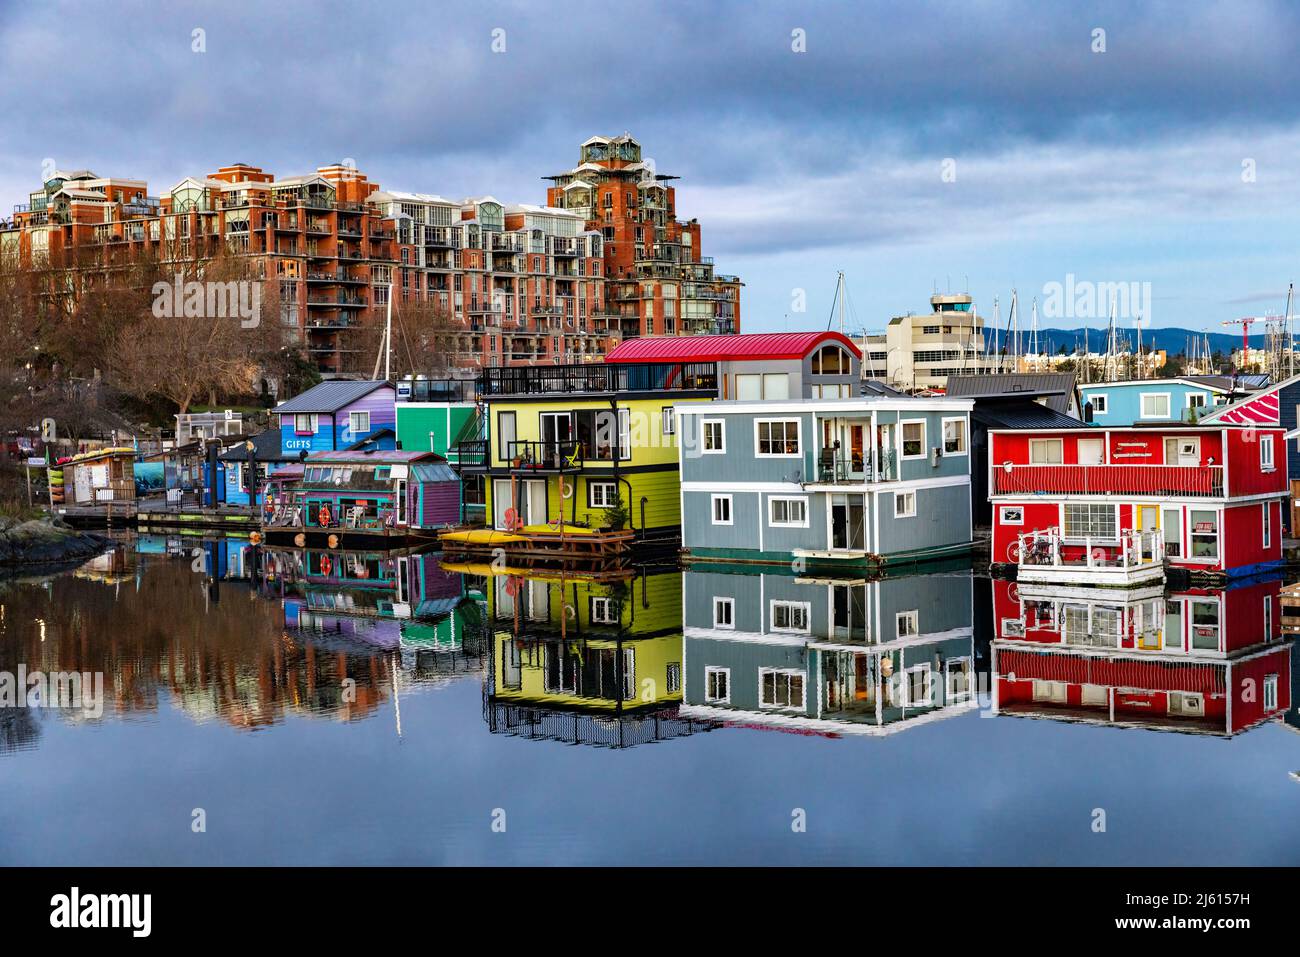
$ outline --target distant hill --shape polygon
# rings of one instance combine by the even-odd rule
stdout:
[[[1242,340],[1240,333],[1224,332],[1205,332],[1176,327],[1143,329],[1142,342],[1144,350],[1154,348],[1172,355],[1184,353],[1189,339],[1208,337],[1211,350],[1229,354],[1240,347]],[[1039,330],[1040,347],[1044,352],[1057,353],[1063,346],[1068,353],[1084,346],[1085,328],[1069,329],[1052,328]],[[1090,326],[1086,331],[1091,352],[1103,351],[1106,343],[1106,330]],[[1130,347],[1135,343],[1135,330],[1129,328],[1118,331]],[[1265,338],[1261,335],[1250,335],[1251,347],[1263,348]],[[1029,335],[1021,331],[1022,350],[1028,349]],[[1300,326],[1296,332],[1300,336]],[[992,331],[986,328],[986,334]]]

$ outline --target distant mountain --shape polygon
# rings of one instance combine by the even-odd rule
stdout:
[[[1227,355],[1241,346],[1242,338],[1239,333],[1225,332],[1207,332],[1175,327],[1146,329],[1142,330],[1142,343],[1144,350],[1152,349],[1163,350],[1171,355],[1185,353],[1189,339],[1208,337],[1211,350]],[[1068,353],[1084,346],[1085,329],[1039,329],[1040,350],[1056,354],[1063,346]],[[1106,344],[1106,329],[1087,327],[1086,333],[1090,351],[1104,351]],[[1117,330],[1131,348],[1135,343],[1135,331],[1131,328]],[[1264,335],[1250,335],[1251,347],[1260,348],[1264,345]],[[1021,330],[1022,351],[1029,347],[1029,334]],[[1005,340],[1005,330],[999,330],[1000,341]],[[986,335],[992,331],[986,327]]]

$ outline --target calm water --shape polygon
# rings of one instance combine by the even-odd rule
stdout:
[[[1031,623],[1049,604],[959,570],[874,583],[798,579],[786,574],[648,569],[625,581],[489,576],[480,568],[443,568],[430,556],[301,555],[217,542],[142,537],[70,574],[0,582],[0,669],[103,672],[103,712],[0,707],[0,864],[534,864],[823,863],[866,864],[1294,864],[1300,861],[1300,735],[1276,718],[1229,736],[1225,721],[1208,715],[1160,719],[1134,706],[1111,722],[1105,708],[1028,707],[1037,717],[993,714],[973,692],[988,685],[991,645],[1027,606]],[[1101,646],[1134,628],[1147,637],[1186,625],[1200,651],[1263,640],[1262,626],[1237,610],[1228,591],[1102,601],[1083,595],[1050,613],[1066,641]],[[202,808],[207,830],[193,831],[194,810]],[[1240,601],[1259,608],[1258,592],[1240,591]],[[1250,585],[1276,598],[1277,582]]]

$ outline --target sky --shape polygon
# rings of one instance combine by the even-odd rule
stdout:
[[[849,331],[882,329],[891,316],[922,310],[934,290],[970,291],[981,313],[1006,312],[1014,288],[1025,311],[1053,283],[1136,283],[1150,292],[1122,323],[1218,330],[1225,319],[1284,312],[1288,284],[1297,278],[1295,212],[1300,203],[1300,122],[1294,92],[1300,84],[1300,8],[1281,3],[931,3],[602,2],[344,3],[17,3],[0,0],[0,211],[26,201],[46,164],[147,181],[155,196],[185,177],[243,161],[288,176],[347,159],[386,188],[461,197],[490,194],[505,202],[544,203],[545,177],[576,165],[579,143],[591,135],[632,132],[660,172],[676,175],[678,217],[702,221],[704,253],[745,282],[741,311],[745,331],[826,328],[839,270],[847,275]],[[1042,320],[1042,326],[1105,325],[1105,306],[1096,315]]]

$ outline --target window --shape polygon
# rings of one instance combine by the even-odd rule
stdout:
[[[943,449],[945,455],[965,455],[967,450],[966,435],[966,420],[958,418],[943,419]]]
[[[775,527],[808,527],[807,506],[807,498],[779,497],[769,498],[769,525]]]
[[[1262,512],[1262,545],[1265,550],[1271,549],[1272,535],[1272,514],[1271,503],[1266,502],[1261,504]]]
[[[804,684],[804,673],[796,671],[773,669],[760,669],[760,703],[762,707],[795,710],[805,709]]]
[[[1108,397],[1103,394],[1094,394],[1087,397],[1086,401],[1091,403],[1094,415],[1103,415],[1107,413]]]
[[[923,457],[926,453],[925,449],[926,439],[926,423],[922,420],[919,421],[908,421],[902,423],[902,458],[916,458]]]
[[[916,706],[925,706],[933,703],[933,695],[931,670],[928,664],[915,666],[905,671],[903,688],[905,705]]]
[[[1170,418],[1170,395],[1166,393],[1142,393],[1141,398],[1141,418],[1146,419],[1158,418],[1165,419]]]
[[[1203,559],[1218,559],[1218,513],[1210,510],[1189,510],[1189,523],[1191,544],[1189,557]]]
[[[1263,703],[1265,711],[1271,711],[1277,709],[1278,705],[1278,674],[1270,674],[1265,677],[1263,685]]]
[[[516,412],[500,411],[498,415],[497,437],[498,441],[498,457],[502,460],[508,460],[512,458],[513,452],[512,446],[516,438]]]
[[[296,434],[313,434],[317,431],[318,421],[318,416],[314,413],[296,414],[294,417],[294,429]]]
[[[349,414],[349,427],[354,436],[359,437],[363,437],[369,434],[371,430],[370,425],[370,411],[354,411]]]
[[[590,600],[590,621],[594,624],[618,624],[619,618],[616,603],[610,597],[592,596]]]
[[[615,482],[605,482],[589,481],[587,486],[588,490],[588,506],[595,508],[614,508],[617,497],[617,487]]]
[[[788,373],[746,373],[735,375],[736,395],[737,400],[778,400],[790,398],[789,377]]]
[[[1194,392],[1187,394],[1187,407],[1190,409],[1201,409],[1205,407],[1207,403],[1206,394]]]
[[[711,496],[712,518],[712,525],[732,525],[732,494],[715,494]]]
[[[756,420],[756,454],[761,457],[797,457],[800,453],[800,420]]]
[[[1265,642],[1274,640],[1273,625],[1273,602],[1271,596],[1265,595],[1263,598],[1263,638]]]
[[[1063,441],[1059,439],[1031,439],[1029,443],[1030,463],[1035,465],[1054,464],[1061,464],[1063,460]]]
[[[894,517],[915,517],[916,513],[916,494],[914,491],[894,492]]]
[[[671,407],[663,407],[661,414],[661,430],[663,435],[674,435],[676,430],[676,425],[675,410]]]
[[[1088,537],[1108,540],[1117,538],[1116,506],[1108,504],[1065,504],[1063,508],[1063,537],[1078,539]]]
[[[702,451],[706,454],[720,454],[725,452],[725,433],[723,420],[705,420],[701,422],[702,444]]]
[[[673,694],[681,691],[681,662],[668,662],[666,666],[666,674],[667,694]]]
[[[1003,525],[1023,525],[1024,519],[1024,512],[1022,507],[1016,506],[1000,506],[999,523]]]
[[[713,666],[706,666],[706,679],[705,700],[709,703],[729,703],[729,669]]]
[[[727,597],[715,597],[713,601],[713,627],[723,629],[734,629],[734,599]]]
[[[1259,439],[1260,469],[1270,471],[1274,470],[1275,465],[1274,452],[1274,435],[1262,435]]]
[[[829,345],[824,347],[814,354],[811,363],[811,374],[831,375],[846,374],[851,373],[851,361],[846,353],[837,346]]]
[[[910,610],[896,613],[896,638],[905,638],[919,635],[919,610]]]
[[[810,604],[806,602],[800,602],[773,600],[770,607],[771,621],[771,626],[774,631],[793,632],[801,632],[806,633],[810,631]]]

